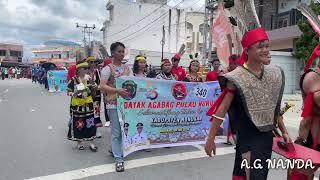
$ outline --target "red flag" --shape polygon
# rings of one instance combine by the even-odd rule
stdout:
[[[219,59],[222,64],[227,65],[228,63],[229,56],[231,55],[229,48],[228,38],[227,35],[231,35],[232,33],[231,24],[229,23],[229,19],[226,14],[224,10],[224,8],[222,4],[219,4],[217,16],[213,22],[212,27],[212,32],[213,42],[214,42],[217,49],[217,54]]]

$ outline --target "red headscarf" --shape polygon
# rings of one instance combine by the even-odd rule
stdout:
[[[161,62],[161,67],[166,64],[170,64],[172,63],[168,60],[170,59],[163,59]]]
[[[266,32],[263,28],[257,28],[247,32],[243,37],[241,43],[243,48],[243,52],[239,60],[239,63],[242,65],[247,61],[248,57],[247,53],[245,51],[247,48],[251,46],[260,41],[265,40],[269,40],[269,38]]]
[[[180,53],[176,53],[174,56],[174,57],[171,58],[173,59],[180,60],[181,58],[181,54]]]

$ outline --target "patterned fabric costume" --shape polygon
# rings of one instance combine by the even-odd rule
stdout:
[[[71,104],[71,122],[69,125],[68,138],[69,140],[78,141],[87,141],[92,140],[96,138],[96,128],[94,116],[94,112],[93,99],[91,95],[92,91],[92,86],[87,83],[89,82],[85,82],[84,85],[84,91],[76,97],[72,97]],[[81,84],[78,78],[76,77],[75,77],[69,82],[68,87],[68,93],[72,93],[76,91],[77,87]]]
[[[278,66],[267,65],[269,66],[263,66],[261,77],[258,77],[248,69],[242,66],[238,67],[233,71],[219,77],[219,82],[223,92],[208,112],[208,115],[214,115],[217,109],[225,96],[229,93],[235,94],[228,112],[230,121],[233,125],[236,132],[237,141],[235,162],[233,172],[233,180],[246,180],[246,175],[245,168],[241,168],[242,159],[242,154],[250,152],[251,156],[251,159],[248,165],[252,167],[253,163],[256,159],[261,159],[262,169],[250,169],[250,180],[263,180],[267,178],[268,170],[266,160],[271,158],[273,139],[273,135],[272,131],[275,127],[276,122],[275,121],[279,115],[280,111],[280,106],[283,93],[285,80],[283,71]],[[260,41],[269,39],[263,28],[258,28],[248,32],[243,38],[242,43],[244,49]],[[234,85],[237,90],[231,90],[226,87],[228,82]],[[244,51],[241,61],[246,62],[248,57]]]

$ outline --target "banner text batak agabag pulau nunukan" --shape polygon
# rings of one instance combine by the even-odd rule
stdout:
[[[220,87],[218,82],[188,83],[177,81],[169,81],[154,79],[131,77],[122,77],[116,79],[116,84],[117,88],[126,88],[130,95],[126,98],[118,97],[117,102],[117,106],[120,123],[122,129],[123,141],[123,152],[125,156],[133,152],[145,149],[189,145],[204,144],[208,135],[211,124],[211,117],[206,115],[206,113],[221,93]],[[227,131],[228,127],[228,120],[226,119],[222,124],[218,132],[216,139],[216,143],[226,142]]]

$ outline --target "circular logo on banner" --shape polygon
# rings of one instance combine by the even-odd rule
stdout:
[[[137,85],[134,81],[130,80],[127,81],[126,81],[122,84],[122,88],[125,89],[126,89],[126,90],[129,94],[129,96],[128,96],[123,99],[129,100],[133,99],[136,95],[137,89]]]
[[[172,94],[175,99],[179,100],[183,100],[187,95],[187,88],[185,84],[179,83],[175,83],[172,87]]]

